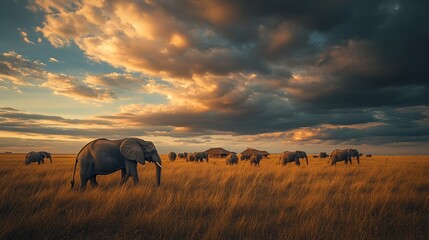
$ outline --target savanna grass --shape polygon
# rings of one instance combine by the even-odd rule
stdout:
[[[339,163],[335,166],[327,165],[326,160],[309,158],[309,166],[302,163],[300,167],[290,164],[284,166],[276,164],[278,155],[262,160],[260,167],[251,167],[248,161],[241,161],[235,166],[226,165],[223,159],[211,159],[209,164],[181,161],[169,162],[166,155],[162,155],[164,168],[162,174],[161,186],[157,188],[155,180],[155,168],[152,164],[138,165],[140,182],[136,187],[130,181],[124,186],[120,186],[120,172],[97,178],[100,185],[96,190],[90,186],[83,192],[69,190],[74,163],[74,155],[53,155],[53,163],[23,165],[24,154],[2,154],[0,160],[0,239],[221,239],[429,239],[429,156],[375,156],[371,158],[362,157],[360,165]]]

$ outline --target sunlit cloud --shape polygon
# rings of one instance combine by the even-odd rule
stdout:
[[[49,62],[54,62],[59,63],[60,61],[55,58],[51,57],[49,58]]]
[[[128,73],[121,74],[121,73],[112,72],[112,73],[103,74],[95,75],[87,75],[84,80],[86,84],[88,84],[96,86],[100,86],[110,88],[120,89],[127,90],[132,90],[138,92],[144,85],[148,81],[146,77],[140,76],[134,76]]]
[[[54,94],[68,96],[82,101],[95,100],[104,102],[105,101],[109,102],[116,98],[115,94],[105,89],[98,88],[94,86],[84,84],[75,77],[63,74],[56,74],[48,73],[48,80],[42,84],[42,86],[50,88],[53,90]]]
[[[18,29],[21,36],[24,42],[25,42],[29,44],[35,45],[35,43],[30,40],[29,40],[27,32],[23,31],[25,30],[19,29]]]
[[[45,80],[47,72],[44,69],[45,64],[37,60],[33,61],[15,52],[11,51],[12,52],[6,52],[0,55],[0,83],[5,83],[9,82],[9,86],[10,86],[14,89],[18,89],[18,86],[31,85],[39,84]]]

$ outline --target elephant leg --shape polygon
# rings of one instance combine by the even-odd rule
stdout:
[[[299,158],[298,157],[295,161],[295,165],[299,166],[300,164]]]
[[[40,165],[41,161],[39,159],[38,161],[38,165]]]
[[[42,164],[44,164],[44,159],[41,160]]]
[[[86,189],[86,187],[88,179],[81,179],[80,191],[81,190],[82,191]]]
[[[96,174],[94,177],[90,179],[91,185],[93,187],[98,187],[98,184],[96,180]]]
[[[127,175],[132,177],[133,179],[134,184],[137,184],[139,181],[137,170],[137,162],[133,161],[130,161],[126,160],[125,163],[126,171]]]
[[[121,183],[120,183],[121,185],[126,183],[129,177],[130,177],[127,173],[125,169],[122,169],[121,172]]]

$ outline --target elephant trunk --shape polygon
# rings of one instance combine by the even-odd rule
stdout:
[[[308,164],[308,158],[306,154],[305,157],[307,166]]]
[[[156,176],[157,186],[159,186],[161,181],[161,177],[162,165],[161,159],[158,153],[154,154],[155,156],[155,158],[153,158],[156,166]]]
[[[49,155],[49,159],[51,164],[52,164],[52,159],[51,155]]]
[[[355,157],[357,157],[357,162],[359,165],[359,154]]]

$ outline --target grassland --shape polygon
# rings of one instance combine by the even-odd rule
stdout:
[[[277,155],[268,160],[262,160],[260,167],[251,167],[248,162],[241,162],[236,166],[227,166],[222,159],[212,159],[209,164],[180,161],[168,162],[163,154],[164,165],[161,187],[155,188],[155,167],[150,164],[139,166],[140,184],[134,187],[131,180],[124,186],[119,186],[120,172],[98,177],[99,187],[94,189],[89,186],[86,192],[70,191],[70,182],[73,169],[74,155],[53,155],[53,163],[23,165],[23,154],[1,154],[0,159],[0,239],[215,239],[429,239],[429,156],[377,156],[361,159],[361,164],[346,165],[342,163],[330,167],[325,160],[309,158],[309,165],[296,166],[292,164],[286,166],[276,165]]]

